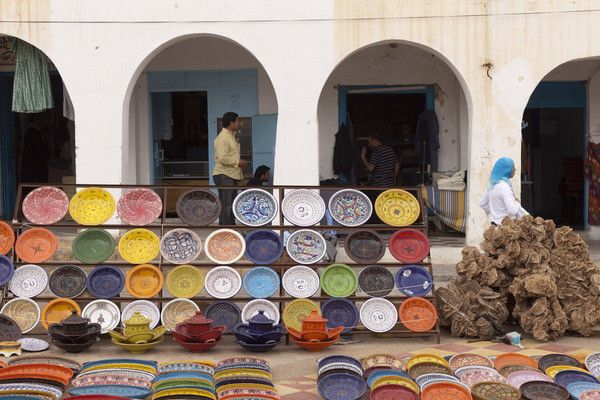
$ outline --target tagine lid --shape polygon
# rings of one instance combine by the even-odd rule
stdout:
[[[124,321],[124,324],[128,326],[134,326],[149,325],[152,321],[144,316],[140,311],[135,311],[133,315],[128,319]]]
[[[185,321],[186,324],[195,325],[211,325],[213,321],[205,316],[202,312],[203,311],[196,311],[194,315]]]
[[[248,320],[248,324],[251,325],[267,325],[272,326],[275,322],[266,316],[264,310],[259,310],[258,313],[249,319]]]
[[[85,326],[89,324],[90,320],[86,318],[81,317],[76,310],[72,310],[72,314],[68,317],[64,319],[61,323],[64,326],[74,327]]]
[[[322,318],[322,316],[316,310],[312,310],[309,315],[308,315],[301,321],[304,322],[327,323],[328,321],[329,320]]]

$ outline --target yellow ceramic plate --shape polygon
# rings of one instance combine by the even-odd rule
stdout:
[[[216,389],[217,393],[218,394],[231,389],[242,389],[247,388],[263,390],[274,391],[273,387],[271,386],[266,385],[262,384],[252,384],[238,383],[236,384],[229,384],[221,386],[220,387]]]
[[[40,320],[44,328],[47,329],[50,324],[59,323],[71,315],[73,310],[77,311],[77,314],[81,315],[81,307],[74,301],[67,298],[57,298],[46,304],[42,311]]]
[[[145,343],[124,343],[116,341],[113,338],[112,343],[134,354],[140,354],[152,349],[163,341],[164,337],[156,341]]]
[[[249,368],[235,368],[232,369],[220,371],[214,374],[215,381],[221,380],[225,378],[240,376],[251,376],[262,377],[267,379],[272,380],[272,375],[268,372],[260,370]]]
[[[406,378],[400,377],[384,377],[379,378],[374,381],[371,386],[371,390],[373,391],[377,388],[384,385],[398,385],[403,386],[407,388],[417,394],[419,394],[419,388],[417,384],[410,380]]]
[[[296,299],[285,306],[283,313],[283,320],[286,327],[289,327],[298,331],[302,331],[302,320],[310,314],[313,310],[317,311],[320,316],[321,310],[318,304],[311,300],[307,299]]]
[[[195,315],[196,312],[200,310],[198,305],[191,300],[183,298],[177,298],[172,300],[163,307],[161,314],[161,320],[166,329],[172,332],[175,331],[177,325],[185,321]]]
[[[408,369],[419,363],[429,362],[436,363],[441,365],[448,366],[448,362],[442,357],[438,355],[429,353],[423,353],[412,356],[406,362],[406,367]]]
[[[159,366],[165,366],[175,364],[187,363],[192,364],[199,364],[208,366],[214,368],[216,365],[216,363],[212,361],[208,360],[192,360],[180,359],[178,360],[174,360],[166,362],[160,363]]]
[[[105,369],[129,369],[148,372],[153,374],[157,373],[156,369],[148,365],[143,364],[129,363],[111,363],[109,364],[104,364],[92,366],[91,367],[80,370],[80,373],[83,372],[93,371]]]
[[[204,275],[201,270],[191,265],[181,265],[170,270],[166,279],[166,286],[170,294],[179,298],[191,298],[197,296],[204,289]]]
[[[149,264],[143,264],[135,267],[126,273],[126,281],[125,285],[129,293],[136,298],[152,298],[161,292],[163,285],[163,274],[159,268]]]
[[[385,223],[392,226],[404,227],[413,224],[419,218],[420,212],[420,208],[418,200],[410,193],[401,189],[389,189],[380,194],[377,198],[375,204],[375,210],[378,217]]]
[[[550,378],[554,380],[555,375],[559,372],[568,370],[573,371],[577,371],[585,373],[591,376],[593,376],[590,372],[584,369],[576,367],[563,365],[560,365],[556,366],[548,367],[545,371],[546,375],[550,377]]]
[[[73,196],[69,204],[69,212],[72,218],[81,225],[98,225],[106,222],[111,218],[115,211],[115,200],[109,192],[101,188],[95,187],[91,187],[79,191]]]
[[[124,234],[119,241],[118,248],[121,257],[128,262],[134,264],[144,264],[149,262],[159,255],[159,245],[160,241],[157,235],[148,229],[139,228],[128,231]]]
[[[179,388],[175,389],[162,390],[152,396],[153,400],[162,398],[168,396],[184,396],[188,395],[197,396],[203,396],[211,399],[216,400],[216,396],[211,392],[199,389],[187,388]]]

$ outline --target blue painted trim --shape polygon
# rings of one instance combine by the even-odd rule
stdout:
[[[540,82],[532,94],[526,108],[569,108],[586,107],[587,101],[587,81],[550,81],[548,82]]]
[[[347,122],[347,89],[339,85],[338,90],[338,127]]]
[[[435,108],[435,92],[434,85],[427,85],[426,90],[426,106],[427,110],[434,110]]]

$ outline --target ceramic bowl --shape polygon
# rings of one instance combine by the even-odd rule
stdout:
[[[223,340],[201,343],[194,343],[178,341],[176,339],[176,342],[184,348],[192,352],[204,352],[209,350],[216,346],[218,344]]]
[[[236,340],[236,343],[246,350],[253,352],[265,352],[270,350],[277,346],[281,341],[270,341],[265,343],[259,344],[255,344],[247,343],[243,341],[239,340]]]
[[[140,354],[150,350],[162,342],[165,338],[162,338],[157,341],[146,343],[134,344],[136,343],[123,343],[112,340],[112,343],[133,354]]]
[[[52,340],[52,344],[53,344],[60,349],[66,352],[71,353],[80,353],[88,349],[97,342],[97,338],[84,343],[64,343],[56,340]]]

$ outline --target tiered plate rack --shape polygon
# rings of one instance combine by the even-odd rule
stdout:
[[[350,227],[338,224],[303,227],[287,224],[281,208],[285,190],[306,189],[335,191],[345,189],[358,189],[362,191],[384,191],[379,187],[351,187],[341,186],[329,187],[282,185],[261,187],[275,195],[279,203],[279,214],[270,225],[255,227],[243,225],[220,225],[216,222],[208,226],[190,225],[184,223],[178,218],[167,218],[167,199],[171,192],[181,193],[189,189],[232,189],[232,187],[210,186],[121,185],[101,184],[58,184],[54,186],[62,189],[71,197],[77,189],[89,187],[99,187],[109,190],[119,190],[123,192],[129,189],[142,188],[152,189],[161,196],[163,207],[161,217],[151,224],[142,227],[157,233],[161,237],[169,230],[177,228],[186,228],[194,230],[213,230],[227,228],[235,230],[243,234],[254,230],[263,229],[277,230],[281,236],[284,231],[292,232],[301,229],[310,229],[323,232],[332,230],[348,235],[355,231],[368,229],[383,233],[385,238],[400,228],[382,224],[373,224]],[[109,222],[101,225],[81,225],[71,220],[69,215],[57,223],[50,225],[30,225],[22,215],[23,188],[36,188],[43,185],[23,185],[18,187],[16,204],[12,223],[17,239],[25,229],[32,227],[43,227],[53,231],[74,234],[83,229],[92,228],[126,231],[138,227],[126,224]],[[436,325],[432,330],[423,333],[410,331],[399,322],[393,329],[380,335],[393,335],[397,337],[429,337],[435,334],[437,343],[441,343],[439,321]],[[427,236],[426,209],[420,190],[416,187],[402,188],[410,192],[418,199],[420,207],[420,217],[410,228],[421,230]],[[39,265],[50,275],[50,271],[61,265],[69,264],[80,266],[88,273],[96,265],[83,263],[73,258],[68,261],[56,261],[52,259]],[[278,272],[281,281],[286,270],[298,264],[289,258],[284,250],[284,255],[276,262],[268,266]],[[286,304],[296,299],[288,295],[280,284],[279,296],[267,299],[278,305],[281,317]],[[358,274],[362,268],[373,264],[388,267],[403,267],[403,263],[397,261],[366,264],[346,262]],[[177,265],[167,263],[160,254],[157,258],[148,263],[160,268],[165,278],[169,270]],[[226,300],[237,304],[242,308],[244,304],[253,299],[242,290],[235,297]],[[192,298],[193,302],[209,304],[220,300],[209,296],[204,288],[200,295]],[[136,266],[119,258],[115,261],[110,259],[101,264],[113,265],[127,270]],[[371,297],[358,292],[346,298],[354,303],[360,310],[360,304]],[[165,296],[166,288],[163,288],[162,294],[148,300],[162,306],[175,297]],[[123,296],[124,291],[121,296],[109,299],[123,309],[122,303],[128,303],[139,299],[129,296]],[[95,299],[86,292],[74,299],[83,310],[85,305]],[[250,269],[254,265],[244,258],[229,266],[238,270]],[[46,291],[32,299],[41,304],[57,298]],[[403,295],[389,295],[384,297],[398,307],[408,297]],[[207,260],[200,262],[196,260],[189,264],[205,270],[218,265]],[[13,297],[6,285],[1,292],[0,307]],[[433,277],[430,253],[426,258],[421,262],[410,264],[424,266]],[[309,298],[318,303],[332,298],[319,291]],[[14,262],[16,268],[27,263],[19,260],[13,249],[8,255]],[[355,334],[376,334],[359,325],[350,333]],[[435,282],[430,293],[425,297],[437,307],[435,296]],[[326,267],[332,263],[321,262],[306,266],[318,270]],[[239,186],[233,189],[240,191],[250,187]]]

